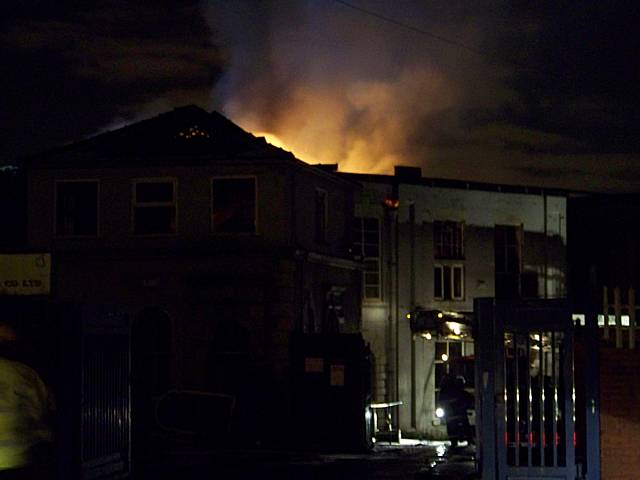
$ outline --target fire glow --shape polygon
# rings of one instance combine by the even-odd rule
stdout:
[[[394,165],[428,161],[430,153],[419,133],[420,119],[447,108],[452,100],[450,96],[443,94],[444,88],[439,77],[431,71],[422,70],[406,72],[390,82],[359,81],[344,88],[334,85],[313,89],[302,86],[296,87],[291,95],[289,107],[284,109],[276,115],[264,115],[253,109],[249,102],[230,102],[225,109],[234,121],[258,137],[264,137],[267,142],[292,153],[301,160],[309,164],[325,163],[337,163],[342,172],[390,174]]]
[[[395,165],[419,165],[425,168],[434,161],[434,150],[442,130],[450,132],[457,124],[451,112],[464,101],[462,78],[449,75],[437,55],[431,55],[417,42],[412,43],[406,32],[397,29],[381,31],[382,27],[376,19],[364,22],[343,13],[339,15],[321,3],[295,2],[295,8],[242,8],[240,2],[230,9],[228,2],[208,2],[208,11],[212,26],[227,46],[228,63],[224,74],[216,86],[215,98],[219,110],[242,128],[293,154],[302,161],[312,164],[338,164],[340,172],[391,174]],[[239,19],[265,26],[254,35],[248,35],[237,26]],[[474,71],[473,80],[477,82],[478,74]]]

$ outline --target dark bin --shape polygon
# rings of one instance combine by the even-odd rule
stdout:
[[[369,350],[360,334],[294,334],[291,341],[292,369],[292,417],[292,429],[299,447],[326,451],[362,451],[372,448],[372,418],[370,409],[371,393],[371,366]]]

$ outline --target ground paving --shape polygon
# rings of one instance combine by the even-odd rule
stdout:
[[[156,458],[143,477],[156,480],[223,479],[272,479],[287,480],[291,479],[330,480],[403,480],[440,479],[465,480],[476,477],[470,476],[474,469],[472,454],[469,450],[452,450],[445,442],[406,442],[402,444],[378,444],[371,453],[318,453],[299,451],[241,450],[226,450],[166,452],[160,458]]]

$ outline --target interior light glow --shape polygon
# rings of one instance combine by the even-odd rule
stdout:
[[[448,359],[449,358],[447,354],[442,354],[441,358],[443,362],[446,362]]]
[[[399,207],[400,203],[399,199],[390,198],[386,198],[383,202],[384,206],[388,208],[393,210],[397,210]]]
[[[441,408],[441,407],[439,407],[435,409],[435,414],[437,418],[443,418],[445,414],[444,409]]]
[[[586,316],[583,314],[572,314],[572,319],[574,322],[574,324],[578,324],[582,326],[585,326],[586,324]]]

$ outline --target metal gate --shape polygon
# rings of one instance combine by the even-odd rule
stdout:
[[[475,307],[476,317],[476,353],[477,357],[476,384],[480,387],[477,402],[479,428],[478,447],[483,479],[509,480],[532,479],[574,480],[578,475],[575,458],[575,398],[573,352],[574,332],[570,310],[564,302],[550,300],[526,302],[499,302],[492,299],[477,299]]]
[[[81,327],[81,363],[80,454],[82,473],[81,477],[86,479],[109,478],[123,478],[129,476],[130,466],[130,419],[131,415],[130,384],[130,340],[129,315],[114,308],[92,306],[83,308]]]

